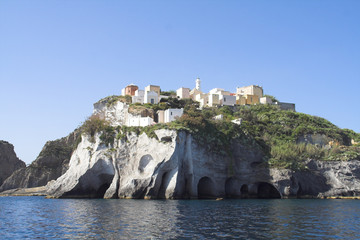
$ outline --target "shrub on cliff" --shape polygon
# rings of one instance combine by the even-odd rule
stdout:
[[[87,134],[90,135],[91,139],[91,141],[95,141],[94,140],[95,133],[100,132],[106,129],[107,125],[108,126],[110,125],[103,119],[100,116],[96,115],[92,115],[86,120],[82,127],[82,131]]]

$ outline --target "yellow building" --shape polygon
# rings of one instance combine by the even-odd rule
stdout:
[[[250,94],[246,95],[237,95],[236,100],[236,104],[239,105],[250,105],[259,104],[259,96],[255,95],[251,95]]]
[[[241,95],[255,95],[259,97],[259,98],[263,97],[263,88],[257,85],[249,85],[251,86],[243,87],[238,87],[236,93],[236,94]]]
[[[160,95],[160,91],[161,93],[160,86],[150,85],[146,87],[145,88],[145,92],[148,92],[153,91],[157,93],[159,97]]]
[[[246,104],[251,105],[255,104],[259,104],[259,96],[257,95],[245,95],[246,99]]]

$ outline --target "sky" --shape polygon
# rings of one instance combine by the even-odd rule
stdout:
[[[121,94],[121,89],[132,82],[142,89],[149,84],[160,85],[162,90],[175,90],[181,87],[195,88],[195,78],[200,77],[202,90],[206,92],[216,87],[235,92],[237,87],[255,85],[263,86],[265,94],[273,95],[281,101],[295,103],[297,111],[325,118],[341,128],[348,128],[360,133],[359,91],[360,87],[360,1],[356,0],[281,0],[173,0],[142,0],[121,1],[117,0],[42,0],[0,0],[0,139],[12,143],[19,158],[29,164],[37,157],[46,141],[66,136],[85,121],[92,113],[93,103],[106,96]]]

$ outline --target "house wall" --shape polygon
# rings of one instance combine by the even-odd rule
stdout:
[[[145,117],[135,116],[129,115],[127,121],[127,126],[133,126],[137,127],[139,126],[143,127],[151,125],[154,123],[153,119],[149,117]]]
[[[180,88],[176,91],[177,95],[177,97],[181,98],[179,99],[190,98],[190,89],[188,88],[182,88],[184,87]]]
[[[144,90],[139,90],[139,89],[135,91],[135,96],[144,96],[145,93]]]
[[[145,93],[148,92],[152,91],[157,93],[158,96],[160,96],[160,86],[150,85],[146,87],[145,88]]]
[[[239,105],[248,105],[259,104],[259,97],[256,95],[237,95],[236,98],[236,104]]]
[[[274,105],[278,105],[279,106],[281,110],[288,110],[295,111],[295,104],[291,103],[279,102],[275,102]]]
[[[152,91],[145,91],[144,99],[144,103],[157,104],[158,104],[159,100],[159,99],[158,95],[159,96],[156,92]]]
[[[158,123],[165,123],[165,117],[164,119],[165,113],[165,111],[163,110],[159,110],[157,111],[158,117]]]
[[[141,117],[140,120],[140,124],[138,124],[142,127],[149,126],[153,124],[154,122],[152,118],[148,117]]]
[[[138,103],[143,104],[144,102],[144,96],[132,96],[132,103]]]
[[[264,97],[260,98],[260,103],[263,104],[272,104],[272,102],[271,98],[267,97]]]
[[[166,111],[165,109],[164,119],[165,123],[174,121],[175,120],[177,119],[175,118],[180,118],[183,114],[183,109],[167,109]]]
[[[236,98],[236,104],[239,105],[246,105],[246,98],[245,97],[241,95],[237,95]]]
[[[215,88],[211,90],[210,89],[209,94],[227,95],[228,95],[232,94],[228,91],[224,91],[226,90],[219,88]]]
[[[209,94],[208,97],[208,106],[213,107],[220,104],[219,95],[217,94]]]
[[[246,100],[246,104],[251,105],[255,104],[259,104],[259,96],[255,95],[245,95]]]
[[[196,95],[203,93],[202,92],[196,89],[194,89],[190,91],[190,98],[195,101],[197,100],[195,100],[196,96]]]
[[[241,87],[237,88],[237,92],[236,93],[240,95],[255,95],[259,97],[263,97],[263,88],[259,86],[255,85],[250,85],[252,86]]]
[[[219,95],[220,105],[225,105],[234,106],[236,103],[236,96],[226,95]]]
[[[133,95],[135,95],[135,91],[138,90],[138,86],[134,85],[128,85],[125,89],[125,95],[135,96]]]

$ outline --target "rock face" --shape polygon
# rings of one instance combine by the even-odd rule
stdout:
[[[113,126],[123,125],[126,124],[128,117],[128,113],[129,105],[120,101],[118,101],[114,103],[109,105],[108,101],[107,99],[103,99],[94,104],[94,107],[93,114],[99,116],[103,119],[107,121]]]
[[[6,179],[0,187],[0,192],[10,189],[21,188],[30,188],[42,186],[46,185],[48,181],[56,179],[66,172],[71,155],[75,144],[79,135],[79,130],[75,130],[74,132],[65,137],[58,140],[52,141],[47,142],[40,153],[36,160],[27,167],[21,168],[14,172],[11,176]]]
[[[322,161],[308,160],[306,165],[308,170],[301,172],[294,172],[287,170],[272,170],[272,176],[276,181],[275,186],[279,189],[283,196],[295,196],[299,197],[308,196],[321,197],[344,196],[360,196],[360,161],[356,160],[348,161]]]
[[[241,158],[233,158],[245,161],[232,163],[231,158],[215,153],[210,153],[203,147],[198,145],[191,135],[182,132],[178,134],[174,131],[168,130],[156,130],[156,134],[159,140],[149,137],[144,133],[139,136],[130,133],[126,140],[118,140],[112,148],[101,144],[97,135],[95,143],[91,143],[85,135],[71,158],[69,170],[55,182],[50,185],[48,193],[53,197],[91,197],[120,198],[182,198],[213,197],[225,195],[225,184],[234,169],[246,173],[253,178],[267,180],[269,176],[264,169],[252,169],[243,164],[250,164],[249,159],[253,162],[262,161],[262,154],[239,144],[235,144],[238,148],[235,154],[241,154]],[[244,181],[248,176],[243,176],[238,181]]]
[[[5,141],[0,141],[0,185],[15,171],[19,169],[22,169],[26,167],[26,164],[17,157],[14,151],[14,149],[13,145]]]
[[[298,172],[282,169],[268,169],[263,161],[263,154],[256,145],[243,144],[239,141],[232,143],[232,156],[223,155],[209,151],[195,140],[191,135],[184,132],[177,133],[170,130],[157,130],[156,134],[159,140],[149,137],[144,133],[139,136],[130,133],[125,140],[118,140],[112,147],[101,144],[97,135],[93,144],[88,136],[84,136],[71,158],[68,171],[54,182],[49,183],[47,192],[50,197],[89,198],[144,198],[148,199],[165,198],[175,199],[186,198],[213,198],[224,197],[247,198],[253,197],[259,198],[315,197],[338,196],[356,196],[360,194],[360,161],[339,162],[307,161],[307,171]]]

